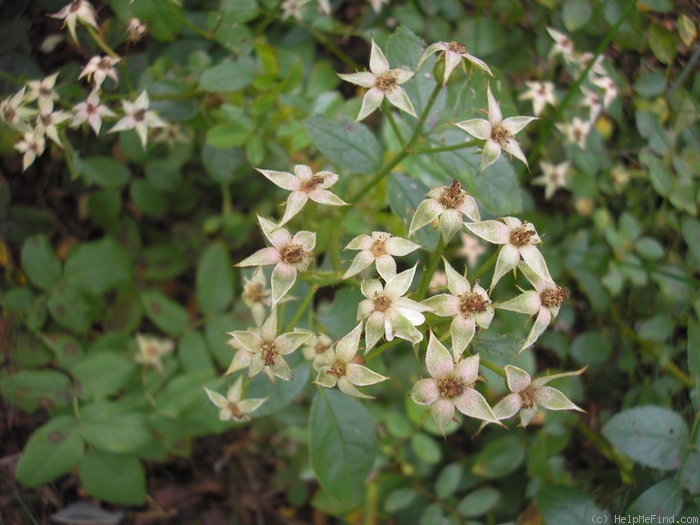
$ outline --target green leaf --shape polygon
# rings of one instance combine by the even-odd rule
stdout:
[[[87,331],[91,324],[91,320],[88,315],[90,309],[88,304],[82,294],[73,287],[64,284],[60,284],[52,289],[49,295],[47,304],[49,311],[54,319],[61,325],[77,333],[83,333]]]
[[[403,509],[410,505],[418,495],[414,489],[405,487],[397,489],[389,493],[383,503],[383,510],[388,513],[393,513]]]
[[[356,318],[357,306],[364,297],[358,288],[342,287],[334,296],[332,302],[322,302],[319,306],[317,312],[317,320],[322,326],[325,332],[331,337],[337,339],[350,332],[357,324]]]
[[[411,437],[411,447],[418,458],[423,462],[430,464],[436,464],[440,461],[442,454],[440,446],[432,436],[422,432],[418,432]]]
[[[0,391],[5,399],[28,412],[33,412],[40,406],[50,409],[67,406],[72,396],[71,380],[63,373],[51,370],[35,370],[33,371],[21,371],[4,377],[0,386]]]
[[[695,382],[696,386],[700,384],[700,323],[691,319],[688,324],[687,349],[688,369]]]
[[[489,479],[502,478],[520,468],[525,459],[526,455],[525,445],[521,439],[514,435],[507,435],[492,440],[486,445],[478,455],[471,471],[478,476]]]
[[[199,259],[196,275],[196,295],[199,307],[206,316],[224,310],[231,302],[233,298],[233,279],[232,264],[226,248],[222,242],[213,242],[206,248]]]
[[[200,78],[199,83],[199,88],[208,92],[229,92],[238,90],[247,87],[252,81],[252,67],[246,63],[240,62],[234,62],[226,60],[221,63],[205,71]]]
[[[131,262],[128,254],[124,248],[113,239],[105,236],[102,240],[80,244],[76,249],[71,252],[66,262],[64,273],[66,282],[78,290],[98,295],[102,294],[131,278]]]
[[[641,162],[647,169],[649,178],[656,192],[660,195],[666,197],[670,194],[674,183],[672,174],[664,162],[654,155],[648,152],[642,152],[639,157]],[[661,139],[657,144],[666,144]],[[666,149],[666,145],[662,149]],[[638,126],[640,125],[638,121]]]
[[[201,371],[213,374],[214,370],[214,366],[205,339],[201,333],[192,331],[185,334],[179,341],[177,351],[177,355],[183,368],[188,371]]]
[[[494,507],[500,498],[500,492],[494,488],[486,486],[478,489],[472,492],[461,499],[457,506],[457,510],[462,516],[469,517],[476,517],[487,513]]]
[[[145,502],[146,492],[146,483],[144,470],[137,457],[126,455],[120,455],[93,449],[86,453],[79,465],[79,475],[82,485],[89,494],[103,500],[124,505],[140,505]]]
[[[657,116],[652,113],[645,111],[638,111],[635,116],[637,128],[641,136],[647,140],[650,148],[657,153],[661,155],[666,155],[670,153],[672,140],[669,130],[662,128]],[[644,152],[640,155],[640,159],[645,165],[647,162],[641,158]],[[654,177],[654,173],[650,171],[650,175]]]
[[[249,138],[253,128],[244,124],[246,123],[227,123],[215,126],[209,129],[206,136],[206,142],[213,147],[220,148],[227,148],[237,146],[241,146],[245,144]]]
[[[309,424],[311,464],[322,486],[328,491],[330,495],[339,499],[346,499],[351,494],[363,491],[364,482],[372,468],[377,450],[377,442],[374,428],[371,418],[360,402],[337,391],[320,388],[317,392],[312,403]]]
[[[84,179],[88,185],[96,185],[108,189],[119,189],[126,185],[131,176],[129,168],[112,157],[94,156],[83,159],[76,160],[76,170]]]
[[[29,279],[33,284],[43,290],[47,290],[57,283],[61,276],[62,270],[62,265],[47,237],[42,234],[38,234],[27,239],[22,246],[21,255],[21,264]]]
[[[464,42],[470,53],[481,59],[504,48],[509,40],[502,26],[497,20],[489,18],[471,16],[462,18],[458,26],[456,36],[456,40]]]
[[[189,314],[182,306],[172,300],[160,291],[146,291],[141,294],[141,300],[148,318],[162,331],[171,336],[176,337],[182,334],[189,325]]]
[[[655,239],[651,237],[645,236],[635,240],[635,251],[642,257],[649,260],[656,260],[664,256],[665,251],[662,245]]]
[[[671,520],[681,512],[683,504],[683,492],[677,480],[673,479],[666,479],[657,483],[642,493],[627,509],[626,514],[633,516],[655,516],[661,524],[666,520]]]
[[[91,218],[100,226],[109,232],[113,232],[118,227],[119,217],[122,207],[121,193],[117,190],[104,189],[96,192],[89,195],[87,203],[88,213]]]
[[[615,415],[603,426],[602,433],[617,449],[638,463],[662,470],[671,470],[680,467],[685,448],[688,441],[688,428],[685,422],[679,414],[666,408],[655,406],[642,406],[626,410]]]
[[[674,33],[660,24],[652,23],[649,30],[649,38],[648,43],[653,53],[660,62],[667,65],[672,63],[676,54],[676,38]]]
[[[607,511],[598,508],[592,498],[573,488],[556,485],[546,485],[540,489],[537,495],[536,502],[546,525],[589,525],[593,523],[611,523],[612,519]]]
[[[184,20],[183,9],[179,3],[167,2],[163,2],[159,0],[146,0],[135,2],[128,0],[110,0],[110,5],[115,12],[124,23],[127,23],[131,17],[135,17],[141,20],[147,21],[149,33],[156,39],[162,41],[173,41],[180,29]]]
[[[573,359],[580,365],[600,366],[606,363],[612,351],[612,347],[609,334],[606,334],[599,331],[588,331],[580,334],[575,338],[571,345],[570,352]]]
[[[60,367],[64,369],[69,369],[77,363],[81,362],[83,355],[83,348],[81,343],[75,338],[69,335],[63,334],[60,335],[50,336],[52,343],[52,347],[56,352],[56,358]]]
[[[686,245],[696,261],[700,262],[700,221],[694,217],[684,216],[681,221],[681,232]]]
[[[216,148],[211,145],[205,143],[202,147],[202,162],[211,179],[216,182],[222,184],[226,184],[232,182],[235,176],[236,170],[244,166],[248,169],[244,152],[241,148]]]
[[[63,415],[52,419],[33,434],[25,447],[17,465],[16,476],[23,484],[33,488],[49,482],[71,470],[81,459],[84,453],[84,444],[77,430],[77,421],[71,416]]]
[[[130,187],[130,197],[134,205],[147,216],[161,218],[165,216],[168,210],[168,201],[165,195],[154,188],[147,180],[142,179],[138,179],[133,181]]]
[[[385,53],[391,68],[398,68],[403,67],[414,70],[417,65],[422,53],[423,47],[423,42],[418,36],[405,26],[399,25],[395,32],[388,38]]]
[[[389,198],[389,203],[394,214],[398,216],[405,226],[407,231],[416,209],[422,200],[424,200],[429,190],[421,181],[393,171],[389,176],[387,193]],[[440,236],[439,230],[433,229],[429,225],[415,232],[413,237],[415,241],[430,251],[434,251],[437,247]]]
[[[590,2],[586,0],[566,0],[562,9],[562,17],[564,24],[569,32],[574,32],[587,24],[591,17],[592,11]]]
[[[435,493],[439,498],[444,499],[453,495],[456,491],[462,478],[462,466],[457,463],[450,463],[442,469],[435,482]]]
[[[356,173],[369,173],[377,171],[381,167],[382,157],[382,147],[371,131],[363,123],[350,123],[345,117],[339,122],[331,122],[323,116],[316,114],[306,119],[306,128],[309,135],[315,144],[326,158],[347,172]]]
[[[131,360],[112,352],[106,351],[89,355],[72,367],[71,373],[78,383],[78,391],[80,399],[100,399],[105,398],[117,392],[128,382],[136,364]]]
[[[115,453],[125,453],[134,452],[149,443],[153,438],[148,429],[145,414],[124,412],[112,403],[99,402],[83,408],[80,415],[80,434],[86,442],[99,449]]]

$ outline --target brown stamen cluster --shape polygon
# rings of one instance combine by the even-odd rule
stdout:
[[[454,179],[452,184],[444,188],[443,192],[438,200],[445,208],[454,209],[460,206],[463,202],[465,197],[465,193],[462,189],[460,182],[458,180]]]
[[[393,70],[388,70],[376,79],[375,87],[383,91],[390,91],[394,89],[397,85],[397,81],[396,74]]]
[[[277,345],[273,342],[268,341],[263,343],[260,348],[263,361],[267,366],[271,366],[275,363],[278,353]]]
[[[553,307],[558,307],[562,302],[568,298],[570,291],[566,288],[557,286],[553,288],[547,288],[540,294],[540,298],[542,305],[548,308]]]
[[[492,128],[491,134],[491,138],[503,148],[508,142],[508,141],[514,138],[514,136],[505,126],[497,125]]]
[[[471,314],[485,311],[489,305],[489,301],[485,299],[479,294],[476,292],[472,292],[461,297],[460,302],[460,310],[463,315],[467,316]]]
[[[319,355],[324,353],[328,350],[329,346],[322,343],[323,342],[319,342],[315,345],[314,349],[316,354],[320,354]]]
[[[241,411],[236,403],[230,402],[228,406],[229,411],[230,411],[234,418],[239,419],[243,418],[245,414]]]
[[[140,122],[144,120],[145,118],[146,110],[144,109],[139,109],[138,111],[134,113],[133,117],[135,121]]]
[[[450,399],[458,396],[465,392],[468,387],[464,382],[464,381],[457,377],[445,376],[437,379],[437,384],[440,395],[440,397]]]
[[[301,189],[305,191],[309,191],[313,190],[317,186],[325,181],[325,177],[318,175],[313,175],[310,179],[303,184]]]
[[[345,375],[346,373],[346,366],[344,363],[340,362],[335,362],[332,366],[327,372],[337,378],[339,378]]]
[[[270,292],[264,290],[263,284],[257,283],[253,284],[249,284],[244,287],[243,298],[252,303],[264,303],[269,296]]]
[[[536,405],[534,398],[535,393],[532,387],[529,386],[519,393],[519,394],[523,402],[522,404],[523,408],[534,408]]]
[[[306,252],[302,246],[297,244],[288,244],[281,250],[280,255],[283,261],[290,264],[294,264],[302,262],[306,256]]]
[[[391,300],[384,295],[377,293],[374,299],[374,311],[385,312],[391,305]]]
[[[379,257],[388,253],[385,245],[388,239],[387,240],[384,236],[380,236],[373,244],[370,249],[370,251],[375,258]]]
[[[71,12],[75,12],[79,10],[81,6],[82,2],[82,0],[73,0],[70,5],[70,10]]]
[[[463,54],[465,54],[467,51],[466,45],[460,42],[452,41],[447,46],[449,51],[456,53]]]
[[[510,243],[515,246],[518,247],[524,246],[528,244],[533,244],[532,237],[536,236],[536,230],[527,228],[529,223],[525,222],[512,231],[510,238]]]
[[[108,57],[107,59],[106,57],[101,59],[98,63],[98,68],[102,70],[109,70],[112,66],[111,62]]]

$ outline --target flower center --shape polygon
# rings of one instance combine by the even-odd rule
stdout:
[[[535,395],[534,389],[530,386],[529,386],[519,393],[519,394],[523,402],[522,404],[523,408],[535,408],[536,404],[534,400],[534,393]]]
[[[513,139],[514,135],[505,127],[502,125],[497,125],[492,128],[491,135],[491,139],[503,147],[507,144],[509,140]]]
[[[325,177],[317,174],[312,176],[309,180],[304,183],[301,188],[304,191],[308,192],[313,190],[317,186],[325,181]]]
[[[16,116],[16,111],[13,107],[8,106],[5,110],[3,115],[5,120],[9,123],[13,122]]]
[[[52,94],[52,89],[48,87],[41,85],[39,88],[39,97],[42,98],[47,98],[51,96]]]
[[[329,346],[324,344],[323,343],[319,341],[314,347],[315,353],[319,355],[325,353]]]
[[[454,178],[452,185],[444,187],[443,192],[439,199],[439,201],[445,208],[454,209],[461,205],[464,201],[465,193],[462,189],[460,182]]]
[[[346,373],[346,364],[341,362],[337,360],[327,372],[337,378],[343,377]]]
[[[270,366],[274,365],[278,355],[278,350],[276,344],[272,342],[267,341],[262,343],[261,347],[261,353],[263,361],[266,366]]]
[[[388,70],[377,78],[375,82],[375,87],[383,91],[391,91],[396,87],[397,83],[396,75],[393,70]]]
[[[47,127],[51,125],[52,121],[52,117],[51,114],[41,115],[41,122],[43,125]]]
[[[445,376],[437,379],[437,384],[440,395],[440,397],[450,399],[458,396],[465,392],[468,387],[463,380],[457,377],[449,376]]]
[[[70,6],[70,10],[71,12],[75,12],[79,10],[81,7],[82,1],[84,0],[75,0],[71,2]]]
[[[263,285],[259,283],[254,284],[247,284],[244,288],[243,298],[252,303],[263,303],[269,296],[269,292],[265,292]]]
[[[240,410],[237,404],[238,403],[231,402],[228,404],[228,408],[234,418],[239,419],[243,418],[244,417],[244,413]]]
[[[542,305],[548,308],[553,307],[558,307],[562,302],[568,298],[570,291],[566,288],[557,286],[553,288],[547,288],[540,294],[540,298]]]
[[[529,244],[533,244],[535,243],[531,240],[533,236],[536,236],[536,233],[534,229],[528,229],[528,223],[524,222],[523,224],[514,229],[511,233],[510,240],[510,244],[511,244],[517,247],[521,247]]]
[[[380,236],[379,238],[375,240],[374,244],[370,247],[370,251],[375,258],[377,258],[388,253],[385,245],[388,239],[384,236]]]
[[[142,122],[145,118],[146,110],[144,109],[138,109],[133,115],[134,120],[138,122]]]
[[[484,299],[481,295],[476,292],[472,292],[461,296],[460,305],[460,311],[464,316],[468,316],[474,313],[482,312],[486,310],[489,304],[488,300]]]
[[[374,300],[374,311],[384,312],[391,307],[391,300],[383,294],[376,293]]]
[[[294,264],[302,262],[306,256],[306,252],[301,245],[297,244],[288,244],[281,250],[280,254],[283,261],[290,264]]]
[[[460,54],[465,54],[467,51],[465,44],[464,44],[460,42],[452,41],[447,46],[449,51]]]
[[[152,343],[151,343],[146,346],[145,351],[144,353],[149,357],[153,358],[157,358],[159,355],[158,346]]]
[[[111,68],[111,61],[106,57],[101,59],[98,63],[98,68],[103,70],[107,70]]]

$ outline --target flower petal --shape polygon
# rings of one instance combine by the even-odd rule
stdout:
[[[297,332],[295,331],[282,334],[275,339],[275,343],[277,347],[277,350],[280,355],[286,355],[290,354],[307,341],[314,335],[310,332]]]
[[[495,244],[506,244],[510,242],[511,230],[507,225],[499,221],[493,220],[488,220],[480,222],[465,223],[466,228],[476,235],[489,242]]]
[[[539,293],[532,290],[528,290],[512,299],[495,304],[497,308],[529,315],[533,315],[539,312],[542,305]]]
[[[574,410],[583,412],[583,410],[568,399],[563,393],[558,390],[548,386],[543,386],[535,390],[534,397],[535,403],[540,406],[549,410]]]
[[[548,308],[541,308],[539,313],[520,351],[521,352],[536,342],[540,335],[542,335],[549,325],[552,319],[552,315]]]
[[[391,91],[385,92],[386,96],[390,103],[405,112],[417,118],[415,110],[408,96],[402,87],[394,87]]]
[[[308,194],[302,191],[292,191],[287,200],[284,214],[278,225],[281,226],[285,224],[300,212],[308,200],[309,196]]]
[[[496,263],[490,288],[493,289],[503,275],[514,269],[520,259],[520,250],[511,244],[507,244],[502,247]]]
[[[370,61],[370,69],[375,75],[379,75],[385,72],[389,69],[389,64],[386,58],[381,50],[372,38],[371,44]]]
[[[455,317],[452,322],[450,329],[452,339],[452,350],[455,361],[458,360],[473,338],[474,334],[475,334],[476,324],[473,318],[471,317],[466,318],[460,315]]]
[[[437,200],[429,198],[423,200],[418,206],[413,216],[409,229],[409,236],[411,236],[419,229],[435,220],[445,209]]]
[[[415,383],[412,389],[411,398],[417,405],[425,405],[432,404],[440,398],[437,382],[432,378],[430,379],[422,379]]]
[[[454,374],[461,378],[465,384],[472,384],[476,382],[479,376],[479,370],[480,356],[477,354],[465,358],[456,363],[454,370]]]
[[[487,87],[488,115],[488,120],[493,127],[502,123],[502,114],[498,103],[493,95],[489,84]]]
[[[536,275],[548,281],[553,282],[552,278],[547,267],[546,261],[537,247],[533,245],[527,245],[520,247],[520,254],[525,262]]]
[[[383,101],[385,92],[377,88],[372,87],[364,95],[360,112],[355,121],[361,121],[373,112],[380,106],[382,101]]]
[[[385,243],[385,247],[388,253],[393,256],[404,256],[420,248],[420,245],[403,238],[393,236]]]
[[[452,399],[455,406],[461,413],[470,417],[499,424],[499,420],[482,394],[473,389],[468,389],[462,394]]]
[[[426,366],[431,377],[438,379],[444,377],[453,373],[455,365],[450,352],[434,335],[431,330],[426,356]]]
[[[515,117],[510,117],[502,121],[502,126],[506,128],[511,134],[515,135],[520,131],[528,124],[534,120],[539,120],[535,117],[519,116],[513,116]]]
[[[499,420],[508,419],[516,414],[522,407],[522,399],[520,395],[516,393],[511,393],[506,396],[495,405],[492,410],[494,414]]]
[[[349,382],[357,386],[365,386],[375,384],[388,379],[388,378],[362,365],[351,363],[346,366],[346,377]]]
[[[487,120],[481,119],[471,119],[454,124],[474,137],[481,140],[486,140],[490,139],[492,131],[491,125]]]
[[[446,427],[452,420],[454,416],[455,406],[451,400],[439,399],[431,407],[431,413],[440,431],[444,433]]]
[[[347,377],[340,377],[338,380],[338,388],[345,394],[350,396],[359,398],[364,399],[372,399],[372,396],[367,395],[361,392],[351,384]]]
[[[511,365],[507,365],[503,368],[506,374],[506,379],[508,387],[512,392],[519,393],[526,389],[531,383],[531,376],[524,370]]]
[[[501,152],[501,148],[499,144],[494,141],[489,139],[484,145],[481,155],[482,155],[481,162],[479,170],[481,172],[496,161],[500,156]]]
[[[279,253],[275,248],[269,247],[260,250],[235,265],[242,267],[251,266],[259,266],[275,264],[279,263],[281,261],[281,257]]]
[[[337,342],[335,347],[336,357],[338,360],[344,363],[350,363],[355,356],[357,352],[362,330],[362,323],[359,323],[354,329],[343,337]]]
[[[354,258],[350,266],[343,275],[341,279],[342,280],[346,279],[360,272],[369,266],[374,262],[375,258],[370,251],[360,251]]]
[[[365,88],[371,88],[375,86],[376,80],[376,76],[372,73],[364,71],[366,72],[359,72],[351,74],[337,74],[340,78],[346,81]]]
[[[383,254],[375,259],[376,267],[377,271],[382,278],[386,281],[388,281],[393,278],[396,274],[396,263],[392,256],[388,254]]]
[[[279,262],[272,271],[271,280],[271,290],[272,306],[276,305],[289,291],[293,286],[296,280],[297,274],[297,269],[293,266],[283,262]]]
[[[387,280],[384,290],[384,292],[389,298],[394,299],[404,295],[410,287],[413,281],[417,265],[413,266],[413,267],[395,275]]]
[[[265,170],[254,168],[276,185],[286,190],[293,191],[298,190],[301,186],[301,181],[296,177],[290,173],[270,170]]]

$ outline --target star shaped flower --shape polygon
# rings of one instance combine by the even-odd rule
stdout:
[[[423,301],[436,315],[453,318],[451,323],[450,330],[454,360],[458,360],[473,338],[477,325],[485,329],[489,327],[494,314],[494,310],[487,292],[477,283],[472,287],[466,278],[455,271],[451,265],[443,258],[447,278],[449,294],[440,294]]]
[[[76,31],[76,23],[79,22],[92,27],[98,29],[94,7],[87,0],[73,0],[58,12],[50,16],[64,21],[63,26],[68,26],[69,31],[74,41],[77,42]]]
[[[520,100],[531,100],[532,102],[534,114],[538,117],[542,112],[546,104],[554,106],[556,105],[556,98],[554,94],[554,83],[548,82],[526,81],[525,83],[529,89],[523,93],[517,98]]]
[[[37,117],[35,129],[36,133],[44,135],[50,138],[53,142],[62,147],[57,126],[68,120],[73,116],[69,113],[61,110],[55,111],[50,111],[44,112],[43,109]]]
[[[476,223],[465,223],[466,227],[473,233],[491,243],[503,245],[498,256],[491,285],[492,290],[502,276],[514,268],[521,259],[525,261],[534,273],[547,280],[552,280],[545,261],[537,246],[542,242],[533,225],[527,222],[523,222],[514,217],[505,217],[499,220],[489,220]]]
[[[81,125],[86,122],[90,125],[96,135],[99,135],[102,123],[102,117],[112,117],[116,114],[106,106],[101,104],[98,92],[93,90],[85,101],[78,104],[73,108],[74,114],[71,126],[76,127]]]
[[[125,115],[122,119],[118,121],[109,133],[134,129],[137,133],[144,149],[145,149],[147,142],[149,128],[158,128],[163,127],[167,124],[153,111],[148,110],[150,103],[147,92],[144,90],[134,102],[123,100],[122,104]]]
[[[541,160],[540,165],[543,173],[532,180],[532,184],[545,186],[545,199],[549,201],[558,188],[566,188],[567,174],[570,164],[568,160],[555,165]]]
[[[285,212],[279,224],[280,226],[286,223],[300,211],[309,199],[318,203],[335,206],[342,206],[348,204],[327,189],[333,186],[338,180],[338,175],[328,171],[322,171],[314,174],[309,166],[303,165],[295,165],[293,174],[286,172],[256,169],[276,185],[291,192],[287,200]]]
[[[257,325],[261,325],[265,317],[266,309],[272,307],[271,296],[271,291],[265,287],[267,285],[264,273],[260,266],[254,272],[250,279],[246,278],[243,289],[242,298],[244,303],[251,311],[254,320]]]
[[[512,393],[507,395],[493,407],[493,411],[499,420],[507,419],[519,413],[521,426],[525,427],[532,421],[540,407],[550,410],[574,410],[583,412],[583,410],[568,399],[561,391],[545,385],[551,381],[559,378],[579,375],[585,371],[585,367],[577,371],[549,375],[532,380],[530,375],[526,371],[511,365],[506,365],[504,369],[508,386]]]
[[[495,304],[496,308],[517,312],[537,317],[531,330],[520,350],[521,352],[533,344],[546,329],[558,314],[561,303],[569,297],[569,290],[542,278],[536,274],[525,264],[521,262],[517,266],[536,290],[525,291],[520,295],[507,301]]]
[[[55,84],[59,73],[55,73],[41,80],[35,80],[27,82],[27,86],[29,90],[25,97],[25,102],[31,102],[36,100],[40,111],[44,113],[50,113],[54,107],[54,101],[58,99],[59,97],[55,90]]]
[[[426,365],[431,378],[419,380],[414,386],[411,393],[412,400],[419,405],[430,405],[431,413],[439,429],[443,432],[454,416],[455,409],[467,416],[500,425],[499,421],[486,400],[474,387],[479,377],[479,355],[470,356],[455,363],[450,353],[431,332],[426,357]]]
[[[461,64],[463,60],[466,60],[491,76],[494,76],[487,64],[481,60],[467,52],[467,48],[463,43],[454,41],[450,42],[438,42],[428,46],[420,59],[416,69],[419,70],[424,62],[434,53],[442,53],[438,59],[443,59],[445,63],[445,68],[442,81],[443,86],[447,84],[449,77],[455,68]]]
[[[136,362],[146,366],[152,366],[162,373],[163,371],[162,358],[173,351],[174,347],[173,341],[169,340],[162,340],[152,336],[137,334],[138,353],[135,357]]]
[[[108,56],[101,56],[97,55],[92,57],[79,75],[78,79],[85,77],[94,84],[94,90],[99,89],[107,77],[113,80],[116,85],[118,82],[118,75],[116,70],[114,67],[121,59]]]
[[[43,134],[40,134],[35,131],[23,133],[23,139],[16,143],[14,146],[23,156],[23,171],[26,171],[29,166],[35,161],[38,156],[42,155],[45,149],[46,142]]]
[[[262,217],[257,217],[264,235],[273,246],[261,249],[236,265],[241,267],[254,266],[275,265],[271,277],[272,306],[274,307],[292,287],[296,280],[298,272],[305,272],[312,260],[312,253],[316,240],[316,234],[308,231],[299,231],[292,237],[289,231]]]
[[[404,256],[418,249],[419,245],[400,237],[396,237],[386,232],[376,231],[369,235],[364,234],[352,239],[345,248],[351,250],[360,250],[341,279],[346,279],[358,273],[374,263],[380,276],[386,281],[396,274],[396,263],[393,257],[398,256]]]
[[[462,245],[456,253],[459,256],[467,258],[468,266],[473,267],[475,266],[479,258],[486,250],[478,238],[465,232],[460,232],[460,238]]]
[[[451,185],[432,189],[428,193],[426,198],[418,206],[409,227],[409,237],[417,230],[439,218],[439,226],[445,243],[449,242],[454,235],[462,229],[464,214],[473,221],[481,221],[479,210],[475,199],[464,190],[459,182],[455,179]]]
[[[306,342],[301,349],[305,359],[312,362],[312,368],[317,372],[324,362],[324,355],[331,347],[333,343],[329,336],[323,333],[313,334]]]
[[[26,99],[26,86],[15,94],[0,102],[0,117],[7,125],[24,132],[31,132],[32,128],[28,120],[37,114],[36,109],[24,107]]]
[[[536,117],[516,116],[503,119],[500,107],[488,86],[487,90],[488,108],[488,120],[480,119],[472,119],[460,122],[456,125],[476,138],[485,141],[482,151],[482,156],[480,168],[480,172],[497,160],[503,150],[520,160],[527,166],[527,161],[514,136],[528,124],[537,118]]]
[[[242,399],[242,375],[229,388],[225,397],[219,393],[211,390],[205,387],[206,393],[211,402],[219,408],[219,419],[222,421],[232,420],[241,422],[250,420],[250,414],[259,408],[268,398],[250,399]]]
[[[421,312],[429,310],[429,307],[411,299],[404,297],[412,282],[416,270],[416,266],[389,278],[384,286],[377,280],[367,280],[362,283],[361,290],[366,299],[361,302],[358,307],[358,319],[366,319],[365,330],[366,352],[373,348],[382,336],[391,342],[396,336],[416,344],[423,339],[422,333],[415,328],[424,322],[425,318]]]
[[[337,74],[342,79],[368,89],[363,99],[361,110],[356,120],[362,120],[378,108],[386,96],[391,104],[413,116],[417,117],[413,106],[405,91],[399,86],[414,76],[414,72],[404,68],[390,69],[388,61],[381,50],[372,39],[370,58],[370,72],[365,71],[351,74]]]
[[[567,142],[577,144],[582,150],[586,150],[586,143],[588,135],[590,132],[592,125],[590,121],[584,121],[578,117],[574,117],[571,123],[558,123],[555,125],[558,130],[565,135]]]
[[[359,323],[353,330],[342,338],[331,348],[326,351],[321,358],[321,365],[314,383],[327,388],[332,388],[337,385],[340,390],[347,395],[355,397],[371,399],[371,397],[359,391],[356,387],[366,386],[378,383],[388,378],[362,365],[362,357],[356,356],[362,331],[362,323]]]

